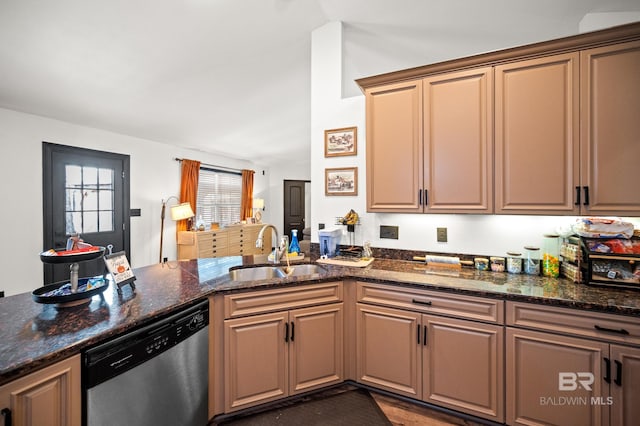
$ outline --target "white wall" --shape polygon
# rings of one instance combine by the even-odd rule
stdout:
[[[180,164],[173,158],[188,158],[211,164],[239,169],[247,168],[256,170],[254,185],[254,190],[268,200],[271,187],[268,178],[268,169],[252,163],[204,154],[163,144],[4,109],[0,109],[0,144],[3,148],[3,154],[0,159],[1,198],[5,207],[10,203],[17,203],[20,207],[19,211],[0,208],[0,223],[4,223],[3,242],[0,246],[0,265],[3,272],[0,288],[7,295],[31,291],[43,285],[43,268],[38,254],[49,247],[42,247],[43,234],[42,203],[42,141],[130,155],[130,169],[131,208],[139,208],[142,212],[141,217],[131,217],[131,249],[130,258],[133,268],[158,262],[161,200],[179,194],[180,176]],[[166,215],[163,255],[171,259],[176,259],[175,223]],[[267,170],[264,177],[261,170]]]
[[[636,22],[640,22],[640,12],[602,12],[600,13],[590,13],[585,15],[579,24],[579,32],[581,33],[594,31],[610,27]]]
[[[334,225],[336,217],[344,215],[351,207],[361,215],[361,225],[356,227],[355,242],[359,246],[365,241],[371,241],[373,247],[379,247],[428,251],[433,252],[502,255],[511,250],[520,250],[526,245],[540,245],[543,234],[575,222],[576,217],[558,216],[453,215],[366,213],[365,158],[365,146],[366,136],[364,95],[343,99],[341,95],[342,45],[342,26],[340,22],[331,22],[317,29],[312,34],[312,63],[311,70],[312,98],[311,143],[312,207],[312,242],[318,242],[318,224],[323,223],[330,227],[339,227],[343,229],[342,244],[348,244],[349,240],[343,226]],[[358,130],[357,156],[324,158],[324,129],[357,126]],[[324,169],[328,167],[358,167],[358,196],[324,196]],[[379,239],[379,225],[399,225],[399,240]],[[436,242],[436,227],[448,227],[448,243]],[[640,218],[628,218],[636,227],[640,227]],[[542,33],[540,39],[546,39]]]

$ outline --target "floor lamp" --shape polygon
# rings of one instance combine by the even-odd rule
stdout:
[[[171,206],[171,218],[175,221],[193,218],[195,216],[189,202],[186,202]],[[160,246],[159,257],[159,263],[162,263],[163,259],[163,245],[164,223],[166,208],[167,203],[173,198],[179,201],[176,196],[172,196],[165,200],[162,201],[161,218]]]

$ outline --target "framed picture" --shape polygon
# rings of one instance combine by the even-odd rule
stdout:
[[[328,130],[325,130],[325,157],[344,156],[357,155],[357,127],[350,127],[348,128],[344,128]]]
[[[325,169],[325,195],[340,195],[353,196],[357,195],[357,167],[353,167],[349,168],[329,168]]]

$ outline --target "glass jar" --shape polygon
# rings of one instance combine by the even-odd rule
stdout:
[[[490,265],[491,271],[496,272],[504,272],[505,268],[505,260],[503,257],[491,256],[490,259]]]
[[[487,258],[476,257],[475,259],[474,257],[475,268],[480,271],[484,271],[488,269],[489,261]]]
[[[509,273],[518,274],[522,273],[522,262],[521,253],[515,252],[507,252],[506,268]]]
[[[559,276],[560,269],[559,254],[559,236],[555,234],[545,234],[543,238],[542,253],[542,275],[555,278]]]
[[[540,275],[540,247],[527,246],[525,247],[524,270],[525,273],[531,275]]]

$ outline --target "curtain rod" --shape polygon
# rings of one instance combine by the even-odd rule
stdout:
[[[210,168],[214,170],[225,171],[227,171],[241,174],[242,170],[238,169],[221,166],[204,163],[201,162],[201,166],[203,166],[206,168]],[[180,162],[184,160],[181,158],[174,158],[174,160]]]

